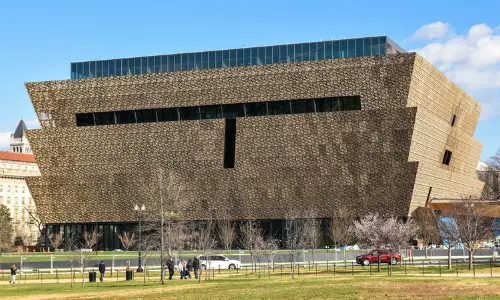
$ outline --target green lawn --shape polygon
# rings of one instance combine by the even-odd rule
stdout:
[[[168,281],[163,286],[156,282],[151,281],[144,284],[138,281],[127,282],[123,281],[86,284],[84,289],[78,282],[72,289],[70,283],[50,284],[3,285],[1,289],[0,298],[19,299],[81,299],[85,298],[98,299],[246,299],[361,299],[494,299],[500,299],[499,278],[478,278],[474,279],[458,278],[439,278],[400,277],[336,276],[303,276],[294,279],[288,278],[279,278],[265,279],[237,277],[229,278],[221,278],[209,281],[178,280]]]

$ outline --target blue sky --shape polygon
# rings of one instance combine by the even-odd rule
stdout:
[[[70,62],[101,59],[217,49],[319,40],[323,39],[387,35],[408,50],[417,50],[483,104],[483,115],[475,135],[484,145],[482,160],[486,159],[500,148],[500,67],[500,2],[491,0],[472,5],[466,1],[257,1],[71,1],[0,1],[0,149],[5,147],[9,131],[13,131],[19,119],[27,120],[28,127],[37,126],[35,114],[24,86],[24,82],[68,79],[70,75]]]

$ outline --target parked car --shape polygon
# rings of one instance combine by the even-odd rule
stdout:
[[[241,265],[241,262],[237,260],[232,260],[222,255],[212,255],[207,257],[203,256],[199,256],[200,264],[201,269],[206,269],[207,267],[211,269],[239,269]]]
[[[382,263],[395,264],[400,261],[401,261],[401,255],[398,253],[394,252],[390,250],[374,250],[369,253],[364,255],[360,255],[356,257],[356,262],[359,264],[367,266],[371,264],[372,263],[378,263],[379,257],[380,254],[380,262]]]

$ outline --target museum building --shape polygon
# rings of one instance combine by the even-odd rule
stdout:
[[[408,53],[386,36],[224,50],[71,63],[71,79],[65,80],[25,83],[42,128],[26,131],[42,176],[27,180],[39,214],[54,232],[60,231],[67,235],[78,235],[91,225],[103,233],[101,248],[118,248],[117,233],[137,223],[133,208],[136,203],[155,208],[159,198],[153,184],[160,170],[172,177],[181,188],[180,199],[186,219],[204,219],[210,211],[227,209],[234,220],[259,219],[268,232],[279,233],[287,213],[314,211],[319,219],[328,219],[334,210],[343,207],[363,213],[376,212],[404,217],[433,198],[453,198],[481,193],[483,185],[476,177],[476,168],[483,146],[473,138],[481,109],[481,105],[417,53]]]

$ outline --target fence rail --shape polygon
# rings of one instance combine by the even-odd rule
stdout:
[[[433,262],[404,260],[394,265],[383,263],[373,263],[367,266],[359,265],[354,262],[323,262],[277,263],[269,262],[247,265],[235,270],[215,268],[204,270],[199,270],[199,278],[205,280],[213,280],[217,278],[264,278],[293,276],[431,276],[476,277],[500,277],[500,263],[492,260],[479,260],[472,262],[470,270],[468,261],[454,259],[449,269],[447,262],[442,260]],[[95,272],[95,269],[90,268],[85,270],[77,269],[56,269],[51,272],[47,270],[19,270],[17,279],[18,283],[58,283],[74,281],[76,283],[88,281],[88,272]],[[132,280],[148,281],[153,280],[157,281],[160,276],[160,267],[145,267],[143,273],[136,273],[134,269],[134,276]],[[105,281],[126,281],[126,268],[110,270],[106,274]],[[3,269],[0,273],[0,281],[9,281],[11,272]],[[179,277],[179,272],[175,271],[175,276]],[[191,278],[195,277],[191,271]],[[166,278],[168,278],[168,272],[166,272]]]

